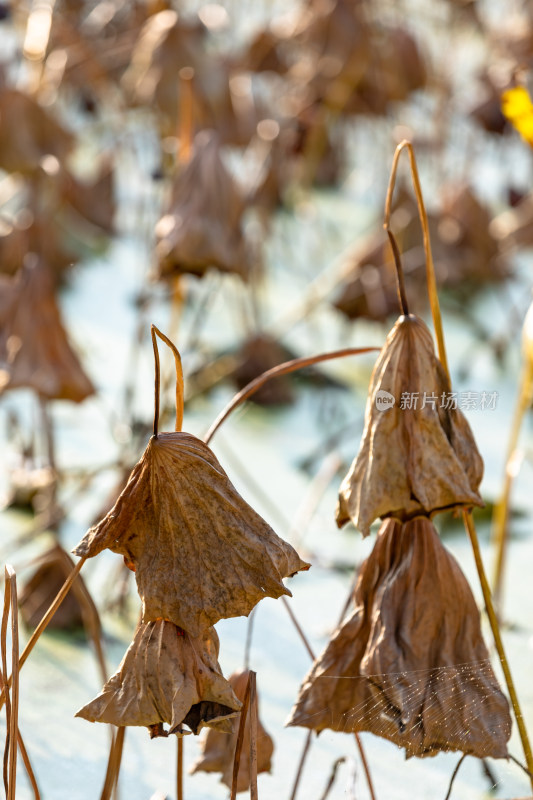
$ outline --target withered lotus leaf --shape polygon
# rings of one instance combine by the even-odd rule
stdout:
[[[0,87],[0,118],[2,122],[0,129],[0,168],[8,172],[28,173],[37,169],[44,157],[53,156],[61,163],[74,147],[75,139],[73,135],[60,126],[53,116],[30,96],[20,91],[5,87]],[[16,124],[7,124],[7,120],[16,121]]]
[[[94,392],[94,387],[84,371],[68,340],[55,297],[53,280],[44,263],[37,261],[24,266],[13,280],[14,290],[9,307],[0,322],[0,393],[7,389],[29,387],[47,399],[65,399],[79,403]]]
[[[220,619],[248,614],[259,600],[266,596],[290,595],[281,580],[309,567],[290,545],[278,537],[270,527],[240,496],[209,447],[190,433],[174,432],[152,437],[142,457],[133,470],[129,481],[113,508],[101,522],[91,528],[73,552],[78,555],[93,557],[106,548],[123,555],[127,563],[133,565],[143,606],[143,621],[167,618],[194,636]]]
[[[479,757],[506,758],[511,726],[508,704],[498,685],[481,632],[479,612],[467,581],[457,562],[442,544],[429,518],[419,517],[404,523],[390,518],[383,522],[373,551],[362,566],[355,592],[355,609],[338,628],[305,679],[288,723],[320,731],[326,728],[347,732],[368,731],[390,740],[405,749],[407,757],[435,755],[439,751],[458,750]]]
[[[202,131],[195,137],[193,153],[190,161],[177,176],[173,189],[173,195],[168,212],[159,222],[156,228],[158,239],[157,249],[159,277],[163,278],[187,272],[202,276],[210,267],[226,272],[236,273],[245,278],[249,271],[250,255],[241,225],[244,203],[236,184],[221,160],[219,139],[215,131]]]
[[[232,727],[232,732],[227,734],[214,729],[208,730],[205,738],[202,743],[202,756],[192,765],[191,774],[200,771],[221,773],[221,782],[231,788],[236,744],[239,726],[239,719],[235,718],[231,721]],[[257,772],[271,772],[271,761],[274,749],[273,740],[258,719],[257,740]],[[237,792],[246,791],[250,788],[250,727],[248,717],[245,723],[244,735],[237,781]],[[244,700],[249,673],[249,669],[232,674],[228,680],[240,701]]]
[[[478,489],[483,473],[483,463],[476,446],[467,420],[454,402],[449,381],[435,354],[431,334],[424,322],[413,315],[399,317],[390,333],[376,363],[371,379],[361,448],[340,488],[336,517],[339,527],[351,519],[356,527],[366,536],[375,518],[391,515],[402,519],[460,506],[483,505]]]
[[[36,628],[68,577],[74,565],[70,556],[58,545],[54,545],[39,558],[37,568],[21,588],[19,596],[19,607],[22,619],[29,628]],[[70,630],[83,627],[83,612],[79,597],[79,592],[87,592],[83,582],[82,576],[77,576],[73,590],[68,593],[47,626],[51,629],[60,630]]]
[[[183,724],[196,734],[205,726],[214,725],[226,730],[231,730],[229,719],[240,711],[241,703],[222,674],[217,660],[219,647],[218,636],[213,628],[205,630],[197,639],[165,619],[140,625],[117,671],[107,682],[98,696],[75,715],[93,722],[102,722],[122,726],[145,726],[160,731],[160,735],[166,735],[161,725],[166,722],[169,726],[168,733],[185,734]]]

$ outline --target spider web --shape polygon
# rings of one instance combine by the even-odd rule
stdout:
[[[480,661],[415,670],[363,675],[338,674],[327,670],[310,675],[312,680],[305,682],[290,723],[321,731],[326,728],[345,733],[369,731],[393,742],[406,751],[406,756],[430,756],[442,751],[454,751],[482,756],[505,757],[510,730],[510,720],[501,692],[487,691],[486,687],[494,687],[494,676],[490,659]]]

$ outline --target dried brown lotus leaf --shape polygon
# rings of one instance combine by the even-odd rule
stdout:
[[[180,83],[178,73],[183,67],[192,67],[195,71],[196,84],[198,73],[203,73],[206,69],[202,62],[207,58],[203,45],[206,29],[197,18],[191,18],[187,21],[175,11],[167,9],[148,17],[141,30],[132,52],[130,65],[123,76],[122,85],[134,103],[156,109],[168,119],[168,129],[176,130],[180,103]]]
[[[402,519],[459,506],[483,505],[478,489],[483,473],[483,464],[468,423],[461,410],[445,407],[451,391],[449,380],[435,355],[432,337],[426,325],[417,316],[400,316],[389,335],[372,374],[366,410],[362,446],[340,488],[336,517],[339,527],[351,519],[356,527],[366,536],[375,518],[392,515]],[[417,408],[400,407],[403,393],[418,397]],[[394,398],[394,402],[382,411],[381,400],[387,393]],[[434,398],[422,408],[424,395]]]
[[[497,682],[481,632],[479,612],[467,581],[455,559],[445,548],[429,519],[420,517],[405,523],[390,519],[382,524],[374,549],[362,567],[355,593],[355,609],[339,627],[303,682],[288,724],[319,730],[327,728],[344,732],[370,731],[405,748],[407,756],[431,756],[440,751],[455,750],[481,757],[506,757],[511,725],[508,703]]]
[[[84,371],[68,340],[55,297],[53,279],[43,263],[37,262],[31,265],[24,266],[14,280],[15,294],[0,328],[0,393],[7,389],[29,387],[47,399],[63,399],[79,402],[94,393],[94,387]]]
[[[196,734],[205,726],[214,725],[227,730],[231,729],[229,721],[240,710],[241,704],[221,672],[218,662],[218,636],[213,628],[205,630],[201,637],[195,638],[168,621],[161,620],[140,625],[117,671],[104,686],[102,692],[75,715],[93,722],[102,722],[122,726],[156,726],[163,736],[162,723],[168,723],[170,733],[185,734],[182,725],[186,725]]]
[[[205,443],[188,433],[174,432],[152,437],[142,457],[133,470],[129,481],[113,508],[101,522],[91,528],[73,552],[81,556],[94,556],[106,548],[123,555],[135,568],[138,590],[143,602],[143,621],[167,618],[195,636],[220,619],[248,614],[259,600],[266,596],[290,595],[281,580],[309,567],[290,545],[278,537],[270,527],[239,495],[213,453]]]
[[[36,628],[53,602],[72,570],[74,565],[69,555],[58,545],[54,545],[39,559],[37,568],[29,578],[21,587],[19,597],[19,607],[22,619],[29,628]],[[83,610],[76,592],[71,590],[64,599],[48,624],[49,629],[60,630],[72,630],[83,626]],[[80,584],[84,580],[79,575],[76,580]]]
[[[182,273],[193,273],[201,276],[211,267],[224,272],[236,273],[245,279],[249,270],[249,252],[241,225],[244,203],[236,184],[222,162],[218,137],[214,131],[203,131],[195,138],[192,158],[178,175],[173,188],[173,195],[168,212],[159,222],[156,231],[159,239],[157,247],[159,277],[163,278]]]
[[[28,173],[37,169],[44,157],[52,156],[62,162],[72,149],[75,141],[74,136],[59,125],[57,121],[40,105],[34,99],[20,91],[3,87],[0,91],[0,118],[3,122],[0,126],[0,168],[8,172]]]
[[[235,753],[239,724],[238,718],[232,720],[232,731],[229,735],[213,729],[208,730],[202,745],[202,755],[192,766],[190,772],[194,773],[200,771],[221,773],[221,782],[231,788]],[[257,738],[257,772],[271,772],[271,761],[274,749],[273,741],[258,719]],[[250,727],[248,718],[246,719],[237,784],[237,792],[247,791],[250,786]],[[240,701],[244,700],[249,673],[248,669],[230,676],[228,680]]]

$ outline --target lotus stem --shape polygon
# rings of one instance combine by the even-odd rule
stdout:
[[[181,68],[178,74],[180,90],[179,119],[178,127],[179,145],[178,161],[182,165],[186,164],[190,159],[192,148],[194,120],[194,89],[193,85],[194,77],[194,69],[189,66]]]
[[[471,511],[463,508],[463,517],[473,550],[476,566],[480,580],[485,606],[494,640],[504,675],[511,703],[516,720],[528,770],[533,776],[533,755],[527,731],[508,662],[506,656],[497,617],[495,612],[490,589],[482,561],[479,543]],[[531,784],[533,789],[533,777],[530,777]]]
[[[177,800],[183,800],[184,795],[183,786],[183,737],[178,737],[177,742],[177,773],[176,777],[177,783]]]
[[[120,770],[125,733],[125,726],[118,727],[115,735],[112,739],[107,767],[104,784],[100,798],[100,800],[110,800],[113,792],[118,783],[118,779]]]
[[[258,701],[256,683],[256,673],[250,670],[250,704],[249,708],[250,728],[250,796],[251,800],[258,800],[257,775],[257,747],[258,725]]]
[[[399,248],[395,237],[391,231],[387,229],[387,233],[393,254],[396,270],[398,295],[402,314],[406,316],[409,314],[408,305],[405,287],[404,275]]]
[[[294,359],[276,366],[266,371],[246,385],[243,389],[236,394],[214,421],[204,437],[204,441],[207,445],[221,425],[237,407],[250,397],[270,379],[322,362],[352,355],[356,355],[381,350],[375,346],[365,348],[349,348],[309,357]]]
[[[151,332],[154,355],[155,369],[154,411],[153,434],[157,439],[160,409],[160,362],[156,336],[166,343],[173,353],[175,361],[176,379],[176,410],[175,431],[181,431],[183,422],[184,400],[184,388],[182,364],[180,355],[178,350],[171,340],[154,325],[152,323],[151,328]]]
[[[386,198],[384,228],[388,231],[390,227],[391,206],[398,164],[401,153],[406,148],[408,152],[413,185],[417,202],[420,221],[422,227],[424,248],[426,261],[426,274],[429,299],[437,343],[439,359],[449,377],[449,371],[445,345],[435,273],[430,241],[428,220],[422,193],[414,149],[412,143],[404,139],[397,147],[394,155]]]
[[[376,797],[370,772],[369,766],[360,736],[357,732],[354,734],[357,746],[361,759],[371,799],[372,800],[376,800]]]
[[[511,430],[508,446],[502,494],[494,510],[492,538],[492,543],[496,548],[496,553],[493,578],[493,590],[496,607],[500,608],[502,600],[503,580],[508,538],[508,526],[510,495],[515,474],[513,464],[516,454],[519,436],[524,417],[531,403],[533,392],[533,372],[530,360],[525,357],[522,371],[519,394],[512,421]]]
[[[241,755],[244,738],[246,719],[248,712],[250,697],[250,689],[252,672],[250,672],[240,713],[240,718],[235,750],[230,800],[236,800],[237,790],[237,786]]]
[[[41,800],[40,792],[38,786],[34,772],[25,746],[19,729],[17,732],[18,746],[32,789],[34,793],[35,800]]]
[[[1,628],[1,646],[2,668],[3,675],[7,675],[7,630],[10,611],[11,613],[12,652],[11,656],[12,668],[12,691],[10,696],[6,690],[6,710],[7,722],[6,749],[4,755],[4,782],[6,793],[6,800],[16,800],[16,782],[18,739],[19,674],[18,604],[16,580],[16,575],[12,566],[8,564],[5,568],[5,581],[4,604]]]
[[[467,755],[466,753],[463,753],[458,762],[451,776],[449,785],[445,800],[449,800],[451,796],[452,791],[454,782],[457,775],[461,766]]]
[[[299,784],[307,756],[311,745],[312,739],[312,735],[313,731],[310,729],[307,734],[304,744],[297,771],[293,787],[290,798],[290,800],[296,800],[297,792]]]

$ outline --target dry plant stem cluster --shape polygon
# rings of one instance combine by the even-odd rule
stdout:
[[[3,778],[6,800],[15,800],[16,796],[17,751],[19,750],[36,800],[40,800],[40,794],[36,780],[18,725],[19,687],[19,674],[20,668],[18,626],[18,607],[16,573],[10,564],[5,566],[5,581],[4,604],[1,628],[1,639],[0,643],[2,666],[0,673],[0,685],[5,696],[7,729],[3,765]],[[10,686],[6,685],[7,665],[7,632],[10,614],[11,616],[11,630],[12,650],[11,655],[12,675]]]
[[[249,714],[245,722],[236,787],[237,792],[246,791],[252,784],[253,774],[271,771],[271,761],[274,749],[274,742],[263,726],[253,705],[249,707]],[[229,735],[215,730],[209,730],[203,742],[201,755],[191,768],[191,774],[201,771],[219,773],[221,777],[221,782],[231,789],[234,784],[235,755],[238,743],[240,743],[239,732],[241,719],[234,718],[232,731]],[[239,700],[244,702],[251,680],[255,680],[248,667],[242,671],[233,673],[228,680]],[[256,689],[254,703],[259,704],[259,696]],[[257,715],[257,722],[253,721]]]

